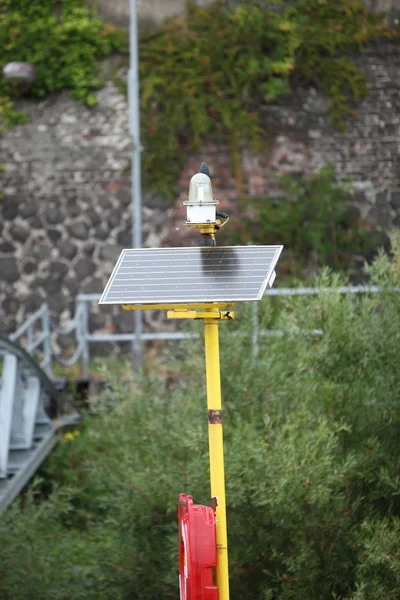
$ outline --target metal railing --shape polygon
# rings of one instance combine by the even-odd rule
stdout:
[[[318,295],[323,292],[325,293],[354,294],[377,293],[381,292],[382,288],[374,285],[370,286],[359,285],[357,286],[343,286],[336,288],[314,288],[310,287],[292,288],[272,288],[265,291],[264,296],[278,297],[291,296],[313,296]],[[258,310],[259,303],[253,303],[252,310],[252,321],[253,325],[252,338],[252,348],[253,358],[258,357],[259,347],[259,338],[263,336],[280,336],[284,335],[284,331],[278,330],[272,330],[264,331],[260,329]],[[311,330],[302,330],[298,333],[310,334],[315,336],[319,336],[323,335],[324,331],[316,328]],[[400,288],[392,288],[392,291],[400,292]]]
[[[15,332],[10,335],[9,339],[23,346],[30,355],[40,355],[40,365],[51,378],[52,374],[52,365],[55,361],[68,368],[81,359],[83,377],[88,378],[92,344],[107,342],[117,343],[126,342],[132,343],[136,338],[135,333],[117,333],[105,332],[92,334],[89,329],[90,304],[99,302],[100,294],[79,294],[76,299],[75,313],[69,325],[65,327],[59,327],[53,323],[49,313],[48,307],[44,305],[27,319]],[[322,292],[346,294],[378,293],[382,290],[377,286],[347,286],[338,288],[284,288],[270,289],[265,292],[265,296],[299,296],[316,295]],[[252,308],[252,345],[254,358],[258,355],[260,337],[266,335],[284,335],[283,331],[264,331],[260,329],[258,310],[258,303],[254,302]],[[142,341],[174,341],[197,338],[197,334],[178,332],[143,332],[140,337]],[[54,350],[54,337],[75,333],[76,348],[73,354],[68,358],[63,357]],[[307,332],[316,335],[323,335],[323,330],[314,330]],[[400,287],[392,290],[400,293]]]
[[[342,294],[351,293],[357,294],[368,293],[377,293],[382,291],[381,287],[377,286],[364,286],[360,285],[358,286],[344,286],[337,288],[313,288],[309,287],[295,288],[275,288],[266,290],[264,296],[290,296],[317,295],[323,292],[326,293],[338,293]],[[392,291],[399,292],[400,288],[392,288]]]
[[[100,294],[79,294],[76,300],[76,313],[82,310],[83,318],[83,326],[81,331],[77,331],[78,346],[82,345],[82,369],[84,377],[88,377],[89,373],[90,351],[90,345],[94,343],[111,342],[115,343],[128,342],[133,343],[137,337],[135,333],[103,333],[91,334],[89,331],[89,305],[94,302],[98,303],[101,296]],[[140,336],[140,341],[176,341],[198,337],[194,334],[187,333],[179,332],[143,332]]]
[[[40,363],[39,363],[47,375],[51,376],[52,355],[50,329],[50,323],[48,309],[46,305],[42,305],[42,307],[26,319],[26,321],[13,333],[9,337],[10,340],[24,346],[27,352],[31,355],[41,353],[43,357]],[[36,332],[39,327],[39,333]],[[26,343],[23,342],[26,337]]]
[[[132,343],[136,338],[135,333],[115,333],[105,332],[92,334],[89,329],[90,304],[99,301],[101,294],[82,294],[77,296],[75,314],[68,326],[62,327],[55,325],[49,313],[48,307],[44,304],[40,309],[27,318],[25,322],[13,333],[9,335],[9,339],[24,347],[27,352],[33,356],[38,356],[40,365],[51,378],[52,374],[52,363],[57,362],[63,366],[70,367],[80,359],[82,363],[82,374],[84,378],[89,378],[90,354],[91,345],[96,343],[109,342],[115,343],[128,342]],[[143,332],[140,337],[144,341],[176,341],[199,337],[195,334],[178,332]],[[70,357],[65,358],[54,350],[54,337],[71,334],[75,333],[76,349]]]

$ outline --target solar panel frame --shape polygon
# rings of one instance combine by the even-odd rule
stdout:
[[[283,246],[220,246],[215,248],[203,247],[155,248],[127,249],[122,251],[103,292],[99,304],[118,305],[193,304],[213,302],[255,301],[261,299],[269,282],[272,277]],[[170,272],[166,270],[158,272],[163,275],[158,279],[150,277],[154,271],[149,270],[149,257],[164,256],[168,260],[173,261],[173,268],[180,259],[180,255],[186,252],[186,263],[190,260],[201,264],[203,272],[197,270],[198,275],[193,276],[192,286],[201,286],[201,291],[191,293],[180,290],[171,291],[171,295],[168,299],[156,294],[163,279],[167,281],[170,277]],[[252,292],[241,293],[221,290],[223,284],[227,288],[239,274],[240,270],[233,267],[240,266],[240,259],[247,258],[247,254],[255,262],[259,274],[251,276],[258,281]],[[134,263],[141,254],[147,257],[142,266],[136,266],[132,273],[138,275],[137,281],[141,281],[142,287],[146,284],[146,291],[138,293],[136,298],[133,298],[133,292],[128,296],[116,298],[115,288],[125,286],[125,292],[121,290],[120,294],[129,293],[126,289],[129,284],[121,282],[134,280],[129,272],[129,252]],[[221,274],[221,257],[219,261],[220,266],[213,270],[212,257],[214,253],[216,258],[223,256],[227,267],[227,281],[222,281],[225,276]],[[189,285],[190,271],[185,271],[183,264],[182,271],[183,275],[175,285]],[[203,284],[208,269],[210,276],[210,284]],[[151,285],[154,289],[154,296],[150,298],[148,294],[152,294]],[[246,285],[251,275],[246,275],[245,281]],[[197,281],[200,274],[203,278],[201,283]],[[266,258],[266,252],[272,254],[271,258]],[[229,267],[229,263],[235,261],[236,265]],[[204,290],[204,285],[209,286],[210,290]],[[131,276],[121,279],[122,274]],[[172,253],[174,258],[167,258]],[[110,300],[110,294],[115,295]],[[127,270],[126,274],[120,271]],[[147,278],[142,277],[147,273]]]

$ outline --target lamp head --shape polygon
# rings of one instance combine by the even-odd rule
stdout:
[[[201,172],[194,175],[191,179],[189,189],[189,195],[188,200],[182,203],[187,207],[187,224],[209,224],[216,223],[216,206],[219,202],[213,198],[212,186],[210,177],[205,172]]]

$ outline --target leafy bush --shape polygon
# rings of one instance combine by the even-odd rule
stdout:
[[[349,184],[335,182],[334,173],[329,169],[324,169],[315,175],[301,178],[290,175],[285,175],[278,178],[277,183],[281,191],[280,195],[255,198],[241,202],[240,217],[227,235],[234,243],[249,244],[282,244],[291,252],[286,252],[281,266],[288,274],[297,275],[311,265],[313,272],[318,267],[329,266],[337,271],[347,271],[353,254],[371,255],[371,251],[376,252],[376,235],[380,236],[380,243],[384,242],[385,234],[375,231],[371,238],[371,226],[361,220],[358,209],[352,202],[352,194]]]
[[[232,597],[271,600],[393,600],[400,595],[400,477],[399,468],[400,424],[399,397],[400,309],[399,294],[390,288],[400,285],[400,240],[393,240],[393,259],[382,253],[369,269],[373,282],[382,286],[382,293],[363,296],[342,295],[332,290],[344,281],[326,271],[315,283],[326,290],[317,297],[288,297],[277,312],[273,301],[264,301],[260,309],[263,330],[280,327],[286,334],[261,336],[258,358],[252,356],[251,310],[241,307],[238,322],[221,325],[221,352],[229,542]],[[180,492],[192,493],[197,503],[209,503],[206,408],[202,343],[193,341],[179,347],[148,374],[124,383],[109,372],[110,386],[93,407],[98,415],[86,420],[80,435],[67,436],[48,461],[42,474],[48,479],[37,488],[42,494],[50,482],[56,486],[49,499],[26,497],[22,508],[16,503],[0,521],[0,598],[7,600],[64,598],[171,599],[177,596],[177,497]],[[322,336],[311,333],[315,329],[324,330]]]
[[[51,93],[65,89],[69,90],[72,96],[88,105],[93,105],[98,101],[92,91],[103,86],[103,77],[96,62],[124,45],[124,38],[120,30],[113,26],[105,25],[95,13],[87,8],[82,0],[33,0],[3,0],[0,9],[0,70],[8,63],[14,61],[27,61],[35,67],[37,76],[30,90],[33,96],[41,98]],[[13,100],[20,95],[20,90],[4,78],[0,78],[0,117],[5,125],[21,121],[27,117],[14,110]]]

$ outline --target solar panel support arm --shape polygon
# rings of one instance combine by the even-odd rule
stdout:
[[[224,320],[234,320],[234,312],[230,310],[225,310],[223,311],[210,309],[206,311],[200,311],[184,309],[176,309],[167,312],[167,319],[186,319],[215,321]]]
[[[123,304],[122,307],[125,310],[170,310],[177,311],[194,310],[201,309],[208,310],[231,309],[234,307],[234,303],[204,303],[182,304],[174,304],[170,303],[162,304]]]

